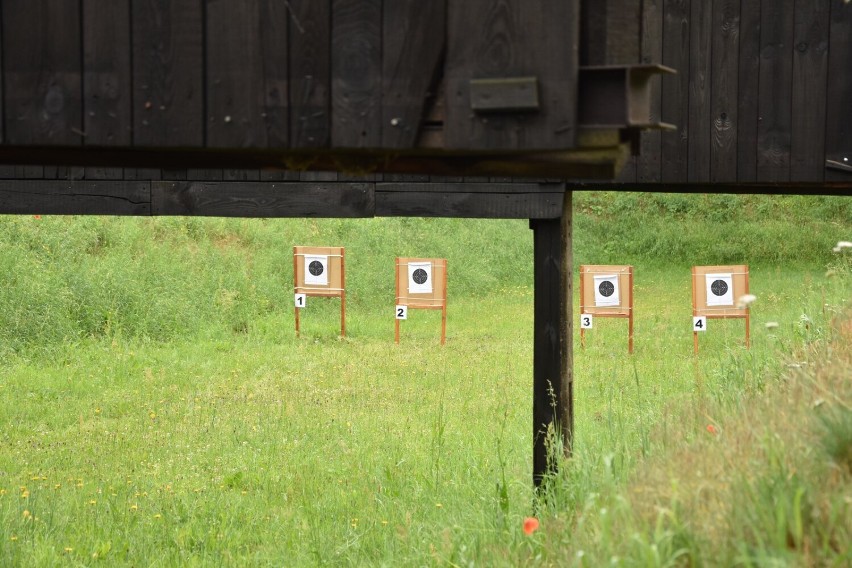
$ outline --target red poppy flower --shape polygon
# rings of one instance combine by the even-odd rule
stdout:
[[[523,530],[526,535],[530,535],[534,532],[539,528],[539,521],[534,517],[527,517],[524,521],[523,526]]]
[[[709,433],[714,435],[717,434],[717,430],[713,424],[708,424],[706,428],[706,429]]]
[[[41,215],[34,215],[33,218],[37,220],[40,220],[41,219]]]

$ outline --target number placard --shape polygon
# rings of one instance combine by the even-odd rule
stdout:
[[[295,296],[295,307],[298,308],[304,308],[306,305],[306,294],[302,293],[296,293]]]
[[[580,325],[581,329],[593,329],[593,314],[581,314],[580,319]]]
[[[693,332],[702,332],[706,331],[707,321],[706,316],[693,316]]]
[[[397,320],[407,320],[407,315],[408,307],[404,305],[396,305],[396,310],[395,312],[396,316],[395,316]]]

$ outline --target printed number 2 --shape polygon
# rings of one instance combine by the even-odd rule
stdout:
[[[706,316],[695,316],[693,319],[693,331],[697,332],[701,332],[706,331]]]
[[[593,326],[593,316],[590,314],[581,314],[581,329],[591,329]]]
[[[396,319],[400,320],[404,320],[407,319],[407,306],[396,305]]]
[[[301,308],[305,307],[306,299],[306,295],[304,294],[295,294],[295,305],[297,308]]]

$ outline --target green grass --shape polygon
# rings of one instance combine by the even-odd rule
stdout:
[[[849,422],[841,404],[826,396],[809,432],[815,449],[801,459],[836,472],[841,496],[828,510],[817,479],[791,477],[783,446],[755,426],[742,428],[777,458],[754,457],[727,443],[739,415],[788,384],[780,379],[790,363],[817,362],[839,332],[831,324],[850,297],[849,267],[830,252],[852,227],[847,200],[738,198],[749,206],[731,209],[738,255],[706,252],[721,221],[701,215],[708,198],[577,195],[576,263],[621,262],[636,266],[636,356],[626,356],[626,321],[597,321],[575,358],[576,448],[546,495],[536,498],[531,487],[532,300],[530,232],[525,222],[450,220],[237,220],[8,217],[0,222],[0,259],[6,276],[0,291],[0,414],[4,415],[0,460],[0,565],[470,565],[601,565],[617,554],[624,564],[660,565],[689,558],[705,564],[841,561],[830,541],[849,534],[848,469],[843,470]],[[754,294],[752,350],[742,348],[742,321],[712,321],[697,360],[692,357],[690,264],[749,262]],[[301,340],[293,337],[292,270],[292,244],[343,245],[348,249],[347,339],[337,339],[339,301],[312,299],[303,315]],[[449,258],[448,344],[439,347],[440,314],[416,310],[402,325],[402,344],[393,345],[393,258],[399,254]],[[690,501],[701,479],[695,450],[709,463],[721,441],[754,470],[770,465],[757,482],[733,466],[723,497],[756,504],[733,514],[716,536],[700,529],[699,514],[729,512]],[[780,232],[781,248],[746,247],[747,236]],[[523,518],[535,512],[543,526],[530,537],[521,532]],[[606,239],[613,218],[625,218],[623,239]],[[826,545],[815,545],[812,519],[821,519]],[[828,263],[836,263],[834,278],[825,278]]]

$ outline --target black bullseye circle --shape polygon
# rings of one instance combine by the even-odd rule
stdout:
[[[323,264],[319,261],[314,260],[309,263],[308,269],[311,274],[315,276],[319,276],[324,272],[324,268]]]
[[[608,281],[602,281],[599,286],[599,292],[601,296],[605,297],[609,297],[613,295],[615,288],[612,282]]]
[[[413,281],[417,284],[423,284],[428,280],[428,275],[426,271],[420,268],[418,268],[413,272],[412,277]]]
[[[726,282],[720,279],[712,282],[711,287],[711,292],[716,296],[720,297],[725,295],[728,290],[728,286]]]

